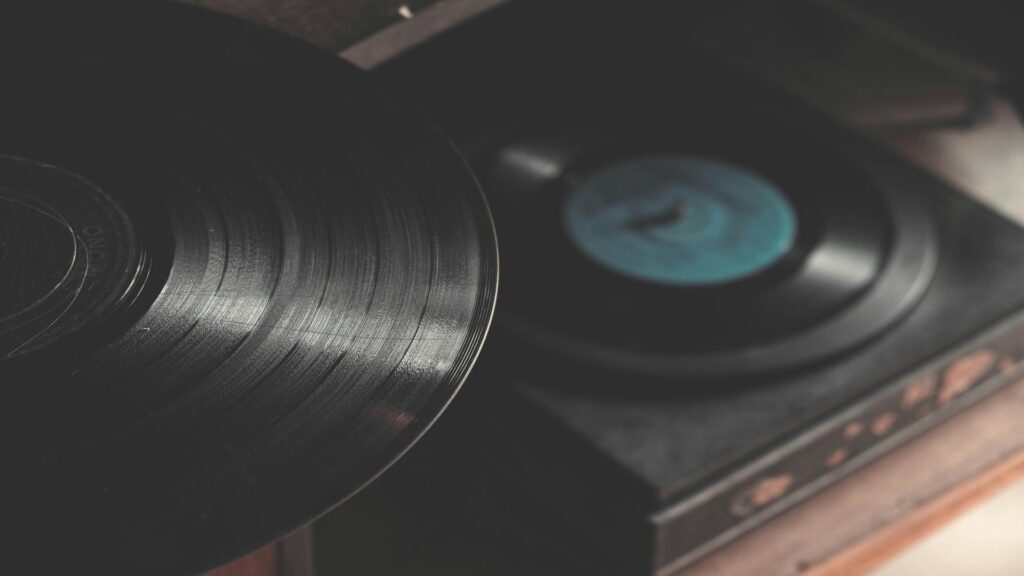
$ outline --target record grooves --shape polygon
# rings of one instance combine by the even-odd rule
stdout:
[[[0,280],[0,379],[4,389],[1,446],[9,456],[5,487],[6,522],[18,530],[8,561],[31,561],[36,571],[171,574],[193,573],[221,564],[301,526],[368,483],[414,442],[443,410],[471,368],[489,325],[497,279],[496,245],[488,210],[474,178],[453,146],[425,119],[382,96],[358,70],[304,45],[212,13],[177,5],[127,2],[16,4],[0,7],[0,69],[6,86],[0,97],[0,221],[5,225]],[[60,541],[61,555],[45,552]]]

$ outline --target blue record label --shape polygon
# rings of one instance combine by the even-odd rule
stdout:
[[[594,172],[569,194],[564,207],[564,224],[569,237],[584,254],[605,268],[635,279],[676,286],[706,286],[737,281],[757,274],[782,258],[793,247],[797,232],[797,218],[790,201],[775,185],[756,173],[718,160],[680,156],[653,156],[620,161]]]

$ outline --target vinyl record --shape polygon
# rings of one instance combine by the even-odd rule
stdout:
[[[5,3],[0,9],[0,450],[3,454],[4,573],[192,574],[233,559],[297,528],[357,491],[403,453],[445,408],[472,366],[491,318],[497,278],[496,244],[487,208],[470,170],[447,140],[421,116],[379,94],[362,72],[314,48],[223,16],[168,3],[94,1]]]
[[[649,384],[659,389],[694,390],[807,366],[846,351],[882,332],[910,310],[928,286],[936,261],[934,230],[926,205],[908,192],[881,188],[868,174],[830,146],[780,131],[769,122],[738,121],[732,127],[685,118],[673,125],[600,136],[575,128],[519,135],[502,142],[482,165],[504,239],[506,283],[500,320],[505,332],[533,349],[601,374],[618,373],[636,391]],[[601,378],[585,378],[588,388],[597,389]]]

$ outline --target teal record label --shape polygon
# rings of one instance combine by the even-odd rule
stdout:
[[[797,234],[797,217],[789,200],[776,186],[756,173],[722,161],[686,156],[655,156],[620,161],[594,172],[569,193],[564,206],[564,225],[571,240],[585,255],[606,268],[634,279],[676,286],[705,286],[738,281],[756,274],[774,264],[792,248]]]

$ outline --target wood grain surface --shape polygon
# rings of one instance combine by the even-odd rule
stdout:
[[[306,40],[332,51],[338,51],[403,18],[403,13],[413,13],[430,4],[431,0],[196,0],[178,0],[188,3],[235,15]]]
[[[333,52],[363,68],[370,68],[452,27],[484,12],[508,0],[191,0],[177,0],[187,3],[234,15],[300,38]]]

